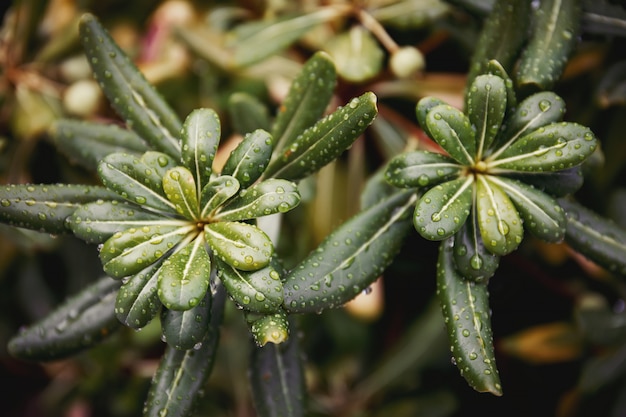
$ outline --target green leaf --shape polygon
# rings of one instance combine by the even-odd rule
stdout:
[[[201,208],[200,218],[206,218],[211,215],[212,212],[236,194],[240,188],[240,184],[235,177],[227,175],[221,175],[207,184],[203,189],[201,195]]]
[[[300,195],[296,185],[292,182],[280,179],[270,178],[270,179],[260,182],[241,192],[218,210],[214,218],[221,221],[235,221],[252,219],[277,213],[284,213],[289,211],[296,207],[300,202]]]
[[[399,155],[391,160],[385,173],[385,179],[391,184],[397,187],[408,188],[412,188],[432,186],[448,180],[460,174],[463,167],[454,160],[444,155],[432,152],[419,151],[406,152]]]
[[[428,113],[435,107],[442,105],[447,105],[444,101],[440,99],[435,97],[428,96],[420,99],[416,106],[416,117],[418,121],[419,125],[429,137],[433,137],[431,133],[429,132],[426,120]]]
[[[246,188],[253,183],[262,175],[270,160],[273,150],[274,143],[272,137],[264,130],[258,129],[245,135],[243,140],[230,154],[226,162],[222,171],[222,175],[229,175],[235,177],[239,182],[242,188]]]
[[[116,194],[102,187],[94,186],[85,186],[58,184],[25,184],[15,185],[0,186],[0,221],[11,226],[55,234],[68,232],[69,230],[66,219],[83,204],[101,200],[114,200],[120,198]]]
[[[163,262],[157,261],[130,278],[121,286],[118,292],[115,305],[115,313],[118,320],[126,326],[137,330],[142,328],[148,324],[157,314],[162,304],[157,293],[157,277]]]
[[[475,159],[480,160],[490,147],[499,131],[507,108],[507,90],[503,79],[494,75],[486,74],[488,75],[480,75],[475,78],[468,91],[466,98],[466,104],[468,117],[472,125],[475,127],[476,151]]]
[[[177,167],[169,170],[162,178],[163,189],[169,201],[174,205],[177,212],[188,219],[197,219],[199,215],[199,205],[197,195],[196,185],[193,174],[187,169],[183,167]]]
[[[287,96],[279,108],[270,134],[276,141],[276,148],[277,154],[285,148],[290,146],[301,133],[320,119],[329,103],[336,84],[336,72],[335,67],[330,57],[327,53],[319,51],[306,61],[301,71],[293,81]]]
[[[147,151],[141,157],[141,162],[148,166],[148,168],[154,170],[156,174],[154,177],[154,187],[162,193],[162,183],[157,179],[161,179],[169,169],[178,166],[177,160],[161,152],[153,151]]]
[[[382,200],[398,192],[398,189],[390,184],[386,179],[387,166],[381,165],[369,178],[365,184],[360,195],[360,209],[363,210],[368,208],[378,203]]]
[[[580,164],[593,153],[597,145],[596,137],[588,128],[575,123],[562,122],[554,123],[541,127],[522,137],[512,144],[494,160],[488,162],[489,168],[509,169],[524,172],[538,172],[557,171],[570,168]]]
[[[456,271],[453,262],[453,251],[454,239],[451,238],[440,243],[439,255],[437,265],[437,295],[439,299],[447,329],[453,357],[460,372],[472,388],[479,392],[489,392],[498,396],[503,395],[495,360],[492,335],[488,289],[486,285],[463,279]]]
[[[158,224],[136,228],[132,228],[116,233],[104,243],[100,251],[100,258],[106,273],[115,278],[121,278],[136,274],[160,258],[188,235],[194,233],[196,228],[194,224],[183,226],[174,225],[164,226]]]
[[[178,350],[168,345],[150,386],[143,413],[144,417],[162,417],[166,415],[170,417],[182,417],[189,416],[206,383],[215,361],[217,348],[219,340],[219,330],[222,322],[224,306],[226,297],[223,287],[219,286],[213,295],[208,332],[198,349]]]
[[[491,74],[499,77],[503,79],[505,85],[506,95],[506,110],[507,114],[516,108],[518,103],[513,80],[510,77],[508,73],[499,61],[491,59],[487,62],[487,66],[486,70],[488,74]]]
[[[476,213],[473,212],[470,218],[454,237],[454,249],[453,253],[456,270],[466,279],[474,281],[478,283],[486,283],[495,273],[499,265],[500,257],[487,250],[481,237],[476,217]]]
[[[365,130],[372,122],[377,115],[376,96],[370,91],[352,100],[344,107],[340,107],[332,113],[320,120],[297,137],[288,148],[281,152],[278,158],[271,161],[265,173],[266,177],[277,177],[295,181],[312,174],[342,154]]]
[[[566,225],[567,220],[564,211],[554,198],[535,188],[521,182],[502,177],[490,179],[492,182],[500,187],[509,197],[515,205],[523,221],[524,228],[537,238],[550,242],[558,242],[562,241],[565,235]]]
[[[523,226],[518,212],[509,198],[503,191],[499,185],[493,183],[486,176],[478,175],[476,183],[476,200],[475,207],[480,233],[486,248],[491,252],[497,255],[503,256],[515,250],[521,242],[523,238]]]
[[[247,322],[257,347],[262,347],[269,343],[278,345],[289,339],[289,324],[287,314],[281,309],[276,312],[268,314],[260,314],[248,312],[245,314]]]
[[[256,96],[243,92],[235,92],[228,97],[227,108],[234,130],[240,134],[244,135],[255,130],[260,129],[267,131],[271,129],[271,120],[268,109],[265,104],[260,101]]]
[[[544,0],[539,3],[539,7],[532,17],[532,34],[527,45],[522,54],[517,70],[516,79],[518,88],[524,89],[549,90],[560,77],[573,49],[575,48],[580,28],[582,13],[581,0]]]
[[[89,62],[99,83],[112,106],[119,115],[124,118],[127,125],[154,148],[176,158],[180,157],[180,145],[178,137],[182,124],[179,118],[147,80],[143,76],[126,55],[115,43],[108,33],[92,14],[84,14],[81,18],[79,24],[80,38]]]
[[[466,165],[471,165],[475,162],[476,142],[475,133],[471,125],[469,118],[461,111],[446,104],[442,104],[434,107],[426,114],[426,122],[427,130],[431,136],[450,156],[461,164]]]
[[[472,202],[473,185],[474,177],[470,176],[456,179],[437,185],[424,194],[416,204],[413,221],[414,226],[420,235],[429,240],[443,240],[455,234],[463,225],[469,215]]]
[[[359,25],[355,25],[348,31],[342,31],[327,41],[324,48],[332,58],[339,75],[350,82],[357,83],[363,82],[374,77],[381,71],[385,55],[379,43],[373,36],[370,31]]]
[[[567,218],[565,241],[574,249],[593,261],[612,272],[626,275],[626,231],[612,220],[602,216],[576,202],[561,197],[558,202],[565,211]]]
[[[518,172],[507,173],[506,176],[534,186],[539,189],[551,195],[558,197],[562,197],[576,192],[582,185],[584,181],[582,170],[582,165],[560,171],[543,173],[516,173]]]
[[[263,231],[255,226],[244,223],[236,222],[218,222],[205,225],[205,237],[211,248],[218,258],[237,269],[245,271],[252,271],[260,269],[268,265],[273,254],[274,249],[271,241]]]
[[[163,340],[169,345],[178,350],[186,350],[191,349],[199,345],[204,339],[209,329],[212,296],[211,291],[206,291],[201,301],[196,305],[190,309],[182,311],[163,309],[161,316],[161,324]]]
[[[404,238],[410,229],[410,213],[417,197],[412,192],[401,191],[360,212],[337,228],[312,252],[286,275],[284,285],[285,300],[284,305],[288,312],[293,313],[316,312],[340,306],[354,297],[374,282],[391,262],[400,249]]]
[[[24,360],[35,361],[47,361],[63,359],[94,346],[109,336],[121,326],[114,313],[114,305],[117,291],[121,283],[104,276],[69,298],[41,320],[20,331],[18,335],[14,336],[8,343],[8,352],[13,356]]]
[[[250,364],[248,373],[255,409],[259,417],[304,417],[305,394],[304,371],[297,337],[293,337],[278,345],[271,343],[262,347],[254,346],[251,350]]]
[[[283,302],[283,286],[278,272],[270,265],[255,271],[248,272],[239,270],[224,262],[218,260],[218,276],[224,285],[228,293],[237,304],[248,311],[267,314],[276,312],[280,307]]]
[[[202,234],[195,238],[192,242],[188,243],[164,260],[163,265],[158,274],[158,294],[161,301],[168,310],[187,310],[191,309],[200,303],[208,289],[211,271],[211,261],[205,246],[206,242]]]
[[[147,143],[131,130],[125,129],[113,124],[107,124],[71,119],[60,119],[53,124],[50,130],[50,135],[57,149],[69,157],[70,161],[87,169],[95,171],[100,160],[112,153],[122,152],[131,153],[141,153],[147,150]]]
[[[219,144],[221,133],[221,126],[219,118],[216,112],[210,109],[202,108],[191,112],[186,119],[183,125],[181,142],[182,150],[182,161],[185,166],[193,175],[197,188],[196,195],[200,195],[202,189],[211,179],[213,161]]]

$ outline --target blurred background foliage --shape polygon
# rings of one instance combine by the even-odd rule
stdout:
[[[217,160],[224,157],[256,121],[242,118],[237,110],[242,101],[254,101],[260,113],[275,114],[293,76],[312,53],[324,49],[335,59],[340,77],[333,103],[338,104],[369,90],[379,97],[379,118],[344,156],[301,184],[303,204],[287,216],[278,252],[294,265],[338,225],[358,210],[364,184],[393,156],[405,150],[432,147],[415,122],[414,107],[420,97],[433,95],[460,107],[471,54],[484,19],[494,3],[490,0],[301,0],[233,0],[229,1],[153,0],[20,0],[4,2],[0,34],[0,183],[96,183],[94,174],[56,148],[48,132],[53,122],[63,116],[120,124],[92,77],[77,38],[77,19],[86,10],[94,14],[181,116],[198,107],[212,107],[221,116],[225,140]],[[441,315],[434,298],[436,245],[413,234],[384,276],[347,307],[300,318],[300,339],[305,353],[309,411],[311,416],[466,416],[481,412],[485,415],[582,417],[626,415],[626,288],[623,275],[611,274],[585,259],[565,244],[547,244],[528,238],[519,250],[504,258],[490,285],[496,355],[504,389],[503,398],[473,392],[451,363]],[[5,343],[21,326],[31,323],[102,273],[96,250],[72,237],[59,237],[0,226],[0,382],[3,388],[3,416],[140,416],[149,382],[164,348],[156,322],[138,332],[124,329],[99,347],[67,360],[44,364],[29,364],[10,358]],[[583,33],[555,91],[567,102],[566,120],[588,125],[600,140],[602,148],[585,167],[585,183],[576,196],[581,203],[626,227],[626,40],[626,5],[619,0],[583,1]],[[254,416],[247,380],[247,324],[227,310],[217,362],[195,415],[200,416]],[[407,45],[421,52],[401,56]]]

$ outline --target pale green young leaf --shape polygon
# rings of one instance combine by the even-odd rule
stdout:
[[[169,170],[162,178],[163,189],[168,200],[174,205],[176,212],[188,219],[197,219],[199,215],[199,205],[195,180],[193,174],[187,169],[183,167],[177,167]]]
[[[229,175],[220,175],[220,176],[208,183],[203,189],[201,193],[201,210],[200,217],[205,218],[211,214],[215,210],[238,192],[240,188],[240,184],[237,179]]]

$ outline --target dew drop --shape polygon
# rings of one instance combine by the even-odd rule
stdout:
[[[539,107],[542,112],[545,112],[549,110],[551,106],[551,102],[548,100],[541,100],[538,104]]]

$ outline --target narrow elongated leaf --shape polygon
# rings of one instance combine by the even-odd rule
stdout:
[[[277,155],[285,148],[289,147],[304,130],[315,123],[324,113],[329,103],[336,84],[336,70],[331,58],[327,53],[319,51],[306,61],[300,73],[293,81],[287,96],[278,110],[270,135],[275,139]]]
[[[117,295],[115,306],[115,313],[118,320],[126,326],[135,329],[140,329],[147,325],[157,314],[162,304],[158,296],[157,289],[157,281],[158,273],[163,263],[158,261],[133,276],[121,286]]]
[[[80,38],[89,62],[95,75],[110,103],[115,110],[136,133],[145,140],[154,148],[176,158],[180,157],[180,145],[178,137],[182,124],[179,118],[114,41],[93,15],[85,13],[81,18],[79,24]]]
[[[372,122],[377,115],[376,96],[370,91],[352,100],[344,107],[340,107],[331,114],[320,120],[297,137],[290,146],[280,153],[279,157],[271,162],[265,173],[265,177],[273,177],[282,178],[294,181],[301,179],[315,172],[342,154],[365,130]]]
[[[415,151],[411,152],[406,152],[399,155],[391,160],[385,173],[385,179],[391,184],[397,187],[410,188],[425,187],[435,185],[448,180],[453,177],[459,175],[463,167],[454,160],[444,155],[427,151]]]
[[[305,395],[304,372],[302,364],[301,355],[297,337],[292,337],[279,345],[271,343],[261,347],[255,346],[251,349],[249,378],[255,409],[259,417],[304,417]]]
[[[163,189],[169,201],[174,205],[177,212],[188,219],[197,219],[199,215],[199,201],[198,203],[196,184],[192,173],[187,169],[183,167],[177,167],[169,170],[162,178]]]
[[[181,141],[182,151],[182,161],[185,166],[193,175],[197,188],[196,195],[200,195],[202,188],[209,183],[211,177],[213,161],[219,144],[221,133],[221,126],[219,118],[217,114],[214,110],[203,108],[192,111],[186,119],[183,125]]]
[[[21,359],[32,361],[46,361],[63,359],[94,346],[120,328],[121,324],[114,315],[114,307],[116,294],[121,282],[104,277],[99,279],[78,293],[70,297],[52,312],[39,321],[22,330],[8,342],[8,350],[11,355]]]
[[[263,231],[255,226],[244,223],[236,222],[218,222],[205,225],[205,237],[211,248],[218,257],[223,261],[237,269],[245,271],[255,271],[268,265],[273,254],[274,249],[271,241]]]
[[[234,128],[239,134],[244,135],[252,132],[257,129],[262,129],[266,131],[270,131],[272,122],[269,113],[268,108],[256,97],[250,94],[243,92],[236,92],[230,95],[227,108],[231,122]]]
[[[85,186],[58,184],[22,184],[18,185],[5,185],[0,188],[0,221],[15,227],[20,227],[54,234],[70,232],[66,219],[83,204],[101,200],[120,200],[119,196],[106,188],[95,186]]]
[[[473,176],[455,179],[438,185],[432,188],[422,196],[416,206],[413,221],[415,228],[422,237],[431,240],[443,240],[455,234],[463,225],[469,215],[472,203],[473,183]]]
[[[503,256],[515,250],[521,242],[523,238],[523,226],[517,210],[509,198],[502,190],[499,186],[491,182],[484,176],[477,176],[476,187],[476,200],[475,207],[480,233],[486,248],[494,254]]]
[[[280,274],[273,268],[271,264],[256,271],[247,272],[236,269],[230,265],[218,259],[218,276],[224,285],[227,291],[236,303],[248,311],[267,314],[276,312],[280,307],[283,302],[283,286],[280,278]]]
[[[499,61],[492,59],[487,62],[487,73],[492,74],[499,77],[503,79],[505,85],[506,95],[506,99],[507,103],[506,108],[507,115],[518,106],[517,96],[515,90],[514,82],[511,78],[506,70]]]
[[[204,297],[209,285],[211,270],[211,261],[205,246],[206,242],[202,233],[191,242],[185,245],[165,260],[158,274],[158,294],[161,301],[166,308],[172,310],[188,310],[198,305]]]
[[[565,198],[561,198],[557,201],[565,211],[567,218],[565,241],[573,248],[585,256],[612,272],[626,275],[626,231],[613,221],[600,215],[576,202]]]
[[[382,200],[398,192],[396,187],[391,185],[385,178],[387,169],[387,167],[383,165],[368,179],[363,188],[360,197],[360,209],[363,210],[368,208],[378,203]]]
[[[300,202],[300,195],[296,185],[292,182],[280,179],[271,178],[256,184],[247,189],[242,191],[219,210],[214,217],[217,219],[227,221],[234,221],[252,219],[276,213],[285,213],[296,207]]]
[[[219,340],[219,329],[222,321],[226,295],[222,286],[218,285],[213,295],[208,332],[200,345],[188,350],[178,350],[168,345],[151,384],[143,411],[143,415],[147,417],[161,417],[165,415],[173,417],[180,417],[189,416],[211,372],[215,360],[217,347]]]
[[[520,138],[499,155],[497,159],[488,163],[489,167],[494,167],[524,172],[542,172],[557,171],[571,168],[580,164],[593,153],[597,145],[596,136],[586,127],[575,123],[562,122],[554,123],[539,128]]]
[[[453,259],[453,237],[440,243],[439,255],[437,265],[437,293],[441,306],[454,360],[461,374],[473,389],[480,392],[489,392],[498,396],[502,395],[502,389],[495,360],[492,336],[488,290],[487,285],[464,279],[455,271]]]
[[[523,220],[524,227],[535,236],[549,242],[558,242],[562,241],[565,235],[566,225],[567,220],[564,211],[555,199],[541,191],[533,187],[518,181],[501,177],[499,178],[492,178],[492,182],[498,185],[509,197],[516,207],[518,212]]]
[[[430,96],[420,98],[416,106],[416,117],[418,121],[419,125],[425,132],[428,136],[432,138],[432,135],[428,129],[426,118],[431,109],[440,105],[445,105],[446,103],[442,100],[438,98]]]
[[[245,313],[246,320],[257,347],[262,347],[269,343],[277,345],[285,342],[289,337],[289,323],[287,315],[284,310],[280,309],[273,313],[263,314],[248,312]]]
[[[353,298],[370,285],[380,276],[400,249],[403,239],[411,228],[410,212],[417,198],[415,194],[407,191],[397,193],[362,211],[340,226],[331,234],[312,252],[286,275],[284,284],[285,292],[285,309],[290,313],[318,312],[328,308],[338,307]]]
[[[476,142],[475,133],[471,125],[469,118],[461,111],[448,105],[444,104],[433,107],[426,115],[426,126],[431,136],[450,156],[461,164],[466,165],[471,165],[475,162]]]
[[[272,137],[264,130],[258,129],[245,135],[243,141],[232,151],[227,160],[222,171],[222,175],[227,175],[235,177],[239,182],[242,188],[246,188],[257,180],[262,174],[269,163],[273,151],[274,143]]]
[[[162,335],[165,342],[176,349],[181,350],[187,350],[199,345],[204,339],[209,329],[212,297],[211,291],[207,291],[199,303],[190,309],[184,311],[180,311],[167,309],[162,309],[161,319]]]
[[[113,277],[120,278],[136,274],[160,258],[188,235],[195,232],[196,226],[192,224],[184,226],[162,226],[157,224],[138,228],[132,228],[116,233],[103,244],[99,255],[105,272]]]
[[[473,211],[471,216],[465,223],[465,224],[454,237],[454,262],[456,269],[463,278],[474,281],[478,283],[486,283],[495,273],[499,265],[500,257],[487,250],[482,239],[476,217],[476,213]]]
[[[207,184],[203,189],[201,195],[201,218],[205,218],[210,215],[212,211],[216,209],[237,193],[240,188],[240,184],[235,177],[227,175],[221,175]]]
[[[63,153],[68,156],[71,161],[87,169],[95,171],[100,160],[112,153],[122,152],[131,153],[142,153],[148,150],[147,143],[131,130],[125,129],[113,124],[107,124],[71,119],[60,119],[53,124],[50,130],[50,135],[57,148]]]
[[[490,147],[499,131],[507,109],[507,90],[503,79],[495,75],[486,74],[477,76],[474,80],[469,89],[466,96],[466,106],[469,120],[476,130],[475,134],[476,144],[476,160],[482,159],[484,154]]]

